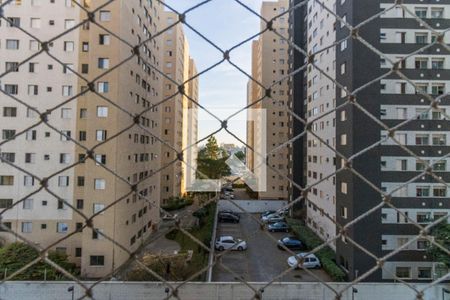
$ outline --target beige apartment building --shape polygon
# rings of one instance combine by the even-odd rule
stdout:
[[[47,55],[40,55],[18,67],[18,63],[39,51],[39,43],[2,20],[0,27],[0,74],[9,69],[14,71],[3,77],[0,86],[10,97],[0,92],[0,126],[4,142],[39,121],[39,114],[13,100],[10,96],[18,98],[41,112],[54,108],[48,118],[49,123],[61,132],[57,132],[41,124],[1,146],[2,158],[8,160],[35,175],[26,174],[4,163],[0,163],[0,211],[25,199],[3,214],[3,224],[43,248],[59,240],[55,250],[64,252],[81,267],[81,276],[85,278],[97,278],[110,275],[130,257],[118,244],[133,253],[156,228],[159,221],[160,175],[151,175],[160,168],[161,144],[153,137],[161,135],[161,107],[152,108],[152,104],[161,102],[163,78],[154,68],[162,68],[162,40],[154,39],[140,46],[140,58],[135,57],[103,76],[107,72],[132,54],[132,47],[148,39],[162,28],[163,6],[156,1],[113,1],[95,13],[96,20],[104,27],[121,37],[121,41],[95,24],[88,23],[62,36],[50,44],[49,52],[70,67],[65,68]],[[14,1],[4,8],[5,14],[15,24],[46,41],[64,31],[74,27],[86,18],[86,13],[70,1]],[[40,187],[39,178],[48,178],[48,187],[54,194],[43,191],[35,193]],[[18,240],[12,234],[2,232],[0,238],[4,243]],[[93,11],[99,2],[84,0],[81,5]],[[97,214],[92,221],[93,230],[84,226],[86,221],[80,214],[90,217]],[[92,149],[95,160],[87,159],[87,149]],[[91,92],[79,95],[88,89],[95,89],[98,95]],[[69,68],[84,77],[87,81],[74,74]],[[86,84],[95,79],[94,85]],[[134,120],[139,120],[139,124],[133,125]],[[69,239],[62,239],[75,232]],[[76,167],[70,167],[80,161]],[[74,211],[69,205],[80,211]]]
[[[290,105],[288,96],[289,86],[288,78],[282,80],[288,73],[288,60],[289,46],[287,42],[289,35],[288,13],[274,20],[273,27],[278,33],[284,36],[286,40],[281,38],[271,31],[264,32],[252,46],[252,77],[266,88],[271,87],[273,97],[267,98],[251,107],[254,111],[262,108],[263,112],[252,111],[248,123],[247,133],[249,146],[255,150],[247,149],[247,166],[254,171],[261,182],[265,181],[266,191],[260,191],[257,196],[261,199],[287,199],[290,186],[288,178],[289,174],[289,164],[290,146],[279,147],[289,140],[290,132],[289,128],[290,116],[286,110],[286,106]],[[288,0],[271,1],[263,2],[261,10],[261,14],[265,19],[270,20],[286,11],[290,5]],[[254,103],[264,97],[266,92],[259,84],[250,80],[248,88],[248,104]],[[260,154],[269,153],[268,164],[272,167],[267,169],[265,175],[260,166],[266,161]],[[261,30],[265,29],[266,23],[261,21]]]
[[[161,137],[166,144],[162,146],[162,154],[161,163],[164,168],[161,173],[161,203],[164,204],[172,197],[179,197],[184,195],[186,191],[186,177],[188,172],[192,172],[193,168],[187,168],[185,163],[177,161],[177,154],[186,148],[192,141],[197,139],[197,118],[195,112],[193,116],[189,109],[196,108],[194,103],[190,99],[198,100],[198,79],[187,81],[197,74],[195,63],[189,56],[189,45],[186,37],[184,33],[182,24],[177,24],[165,32],[163,36],[164,40],[163,68],[165,75],[163,87],[163,99],[171,98],[162,104],[162,116]],[[176,13],[166,11],[163,15],[163,21],[166,27],[170,26],[179,19]],[[186,83],[184,86],[184,94],[178,93],[179,87],[182,83]],[[183,153],[186,157],[191,153]]]

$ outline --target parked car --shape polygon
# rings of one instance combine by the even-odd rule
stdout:
[[[218,212],[220,213],[219,214],[227,213],[232,214],[238,216],[239,216],[239,213],[231,210],[222,210]]]
[[[304,268],[321,268],[321,264],[319,259],[313,254],[302,253],[298,253],[296,256],[292,256],[288,258],[287,262],[290,267],[294,267],[297,269],[301,266]],[[304,259],[303,263],[300,264],[300,266],[299,265],[300,257]]]
[[[271,232],[289,232],[290,228],[288,224],[284,222],[276,222],[278,223],[269,224],[268,227],[268,231]]]
[[[229,213],[219,213],[218,216],[218,220],[219,222],[228,223],[239,223],[240,219],[241,218],[237,215]]]
[[[261,214],[261,218],[266,217],[269,215],[275,214],[277,212],[273,210],[268,210],[270,211],[266,211]]]
[[[167,221],[176,220],[178,216],[178,214],[164,214],[162,218],[163,221]]]
[[[277,241],[279,242],[277,244],[277,245],[279,249],[284,250],[287,248],[293,250],[305,250],[306,248],[305,244],[301,241],[298,239],[294,237],[285,237]]]
[[[231,236],[221,236],[216,239],[215,246],[215,248],[220,251],[226,250],[231,248],[233,250],[243,251],[247,249],[247,242],[240,239],[236,239]]]
[[[284,216],[277,214],[273,214],[262,218],[262,222],[267,223],[275,223],[285,221],[285,220]]]

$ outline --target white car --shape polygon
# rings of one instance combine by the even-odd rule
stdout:
[[[296,269],[300,268],[299,263],[300,257],[304,259],[303,263],[300,265],[304,268],[309,268],[307,269],[316,268],[321,268],[321,264],[319,259],[313,254],[302,253],[298,253],[297,256],[292,256],[288,258],[287,262],[290,267],[295,267]]]
[[[236,239],[231,236],[221,236],[216,239],[215,246],[215,248],[220,251],[226,250],[231,248],[233,250],[243,251],[247,249],[247,244],[244,240]]]
[[[281,222],[285,220],[284,216],[283,216],[279,214],[275,213],[276,214],[272,214],[265,216],[262,217],[261,220],[264,223],[272,223]]]

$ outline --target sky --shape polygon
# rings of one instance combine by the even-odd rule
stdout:
[[[186,14],[186,22],[223,50],[227,50],[258,33],[260,28],[260,19],[233,0],[213,0]],[[202,105],[220,118],[223,119],[247,105],[247,88],[248,78],[227,62],[223,63],[199,77],[199,100]],[[222,54],[193,31],[185,26],[184,30],[189,42],[191,56],[196,62],[199,73],[222,60]],[[251,40],[230,53],[231,61],[239,66],[249,74],[251,74]],[[220,129],[220,123],[205,112],[200,109],[199,116],[199,139],[207,136],[214,131]],[[245,142],[246,139],[246,113],[242,113],[229,121],[229,129]],[[166,4],[179,12],[183,12],[192,7],[202,2],[202,0],[166,0]],[[242,146],[237,140],[224,131],[216,135],[220,143],[233,143]],[[260,11],[262,0],[242,0],[241,2],[246,4],[257,12]]]

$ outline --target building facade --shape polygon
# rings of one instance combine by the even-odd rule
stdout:
[[[259,191],[257,196],[261,199],[288,199],[290,184],[288,178],[290,171],[289,161],[290,155],[290,145],[282,145],[290,140],[290,132],[289,128],[290,116],[286,108],[290,106],[289,99],[288,60],[289,46],[287,41],[289,34],[288,14],[275,18],[289,9],[289,1],[285,0],[272,2],[264,1],[261,8],[261,15],[268,20],[274,18],[273,28],[286,39],[281,38],[272,31],[267,31],[260,35],[259,39],[253,42],[252,48],[252,79],[249,84],[249,94],[248,104],[256,103],[250,109],[263,111],[253,111],[248,124],[247,132],[253,137],[249,145],[252,149],[247,149],[247,165],[256,173],[256,177],[264,182],[266,187],[265,191]],[[266,164],[265,153],[270,153],[266,163],[271,166],[267,168],[265,173],[260,166]],[[271,88],[271,97],[265,97],[267,88]],[[261,21],[261,30],[266,29],[266,23]]]
[[[96,12],[95,17],[100,24],[123,39],[119,40],[108,32],[89,22],[73,30],[49,44],[49,52],[63,62],[66,68],[45,54],[34,58],[17,68],[16,64],[40,50],[40,44],[3,21],[0,27],[1,44],[0,51],[0,73],[11,68],[18,71],[10,73],[2,78],[1,87],[9,96],[0,93],[2,141],[9,139],[40,119],[37,113],[52,109],[47,120],[59,133],[42,124],[28,131],[1,147],[3,157],[33,174],[35,178],[9,166],[5,163],[0,164],[0,210],[17,204],[3,214],[3,223],[43,248],[75,232],[68,238],[58,243],[56,250],[67,253],[70,259],[79,265],[83,278],[97,278],[109,275],[129,259],[129,254],[116,244],[119,244],[133,253],[149,235],[156,230],[159,218],[160,177],[152,174],[161,167],[160,156],[161,146],[155,137],[160,135],[160,108],[151,108],[162,99],[162,78],[154,68],[161,68],[162,43],[157,37],[140,46],[140,57],[135,56],[112,71],[107,72],[131,55],[133,45],[139,45],[161,29],[162,5],[153,1],[115,1]],[[59,1],[48,3],[41,1],[16,1],[4,8],[6,17],[45,41],[75,26],[87,18],[86,13],[70,1]],[[40,186],[39,178],[48,178],[48,193],[44,190],[34,193]],[[94,1],[83,1],[84,9],[95,10],[99,4]],[[8,242],[17,240],[12,234],[1,233],[0,237]],[[36,109],[28,109],[9,97],[17,97]],[[92,229],[85,226],[85,220],[80,214],[92,218]],[[95,79],[95,84],[86,84]]]
[[[192,100],[198,102],[198,78],[190,79],[196,76],[197,72],[194,60],[189,55],[189,45],[183,29],[183,24],[177,24],[164,33],[164,71],[167,77],[164,80],[164,99],[172,98],[163,103],[163,123],[161,127],[161,137],[167,145],[163,145],[162,150],[162,166],[168,166],[162,170],[161,185],[161,200],[164,205],[170,198],[183,196],[186,191],[186,179],[187,173],[192,174],[194,168],[188,168],[186,164],[178,160],[174,162],[178,157],[178,153],[185,149],[189,145],[194,144],[197,139],[197,108],[195,104]],[[176,13],[166,11],[164,14],[164,22],[166,26],[170,26],[179,19]],[[190,152],[186,153],[186,159],[196,162],[191,156],[196,154],[195,147]],[[184,83],[184,93],[179,93],[178,87]]]
[[[306,36],[308,54],[314,54],[315,67],[310,64],[303,74],[307,84],[304,100],[307,105],[306,118],[313,122],[307,141],[307,183],[311,184],[325,178],[309,195],[307,223],[323,239],[335,236],[337,229],[331,219],[344,226],[381,203],[382,195],[349,170],[340,171],[334,176],[328,177],[345,165],[345,161],[337,157],[323,145],[327,144],[346,157],[365,151],[351,162],[351,166],[374,185],[386,193],[393,193],[391,203],[400,210],[403,214],[387,206],[366,216],[348,229],[348,237],[375,255],[381,257],[411,241],[420,233],[411,221],[426,225],[435,219],[449,214],[448,187],[429,175],[425,175],[401,188],[397,188],[424,172],[427,163],[433,164],[433,172],[444,181],[448,183],[449,161],[444,157],[449,151],[448,135],[449,125],[443,113],[448,113],[449,69],[449,52],[438,43],[420,50],[438,38],[415,19],[416,15],[440,33],[449,26],[450,2],[424,3],[420,1],[409,1],[405,5],[415,16],[411,15],[400,7],[388,11],[360,28],[358,34],[385,55],[379,55],[355,39],[347,39],[350,31],[316,1],[308,1]],[[379,281],[399,279],[417,281],[427,281],[436,277],[438,264],[430,260],[427,251],[429,244],[425,239],[418,239],[384,263],[383,269],[375,272],[364,280]],[[330,10],[334,11],[351,25],[355,26],[393,5],[394,1],[330,1],[323,1]],[[345,238],[341,238],[331,245],[336,251],[336,260],[347,273],[350,280],[370,270],[377,262]],[[348,104],[349,100],[354,100],[368,112],[390,128],[398,127],[393,137],[421,159],[414,157],[389,138],[389,133],[354,105]],[[393,68],[391,61],[398,62],[398,69],[409,78],[410,83],[394,73],[379,79]],[[353,91],[375,79],[375,84],[367,85],[355,95],[349,96],[345,90],[337,87],[331,79],[335,80],[349,91]],[[424,93],[438,99],[439,109],[431,106]],[[442,40],[448,44],[450,37],[446,32]],[[294,90],[303,88],[294,85]],[[405,126],[401,124],[411,119]]]

